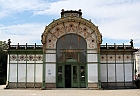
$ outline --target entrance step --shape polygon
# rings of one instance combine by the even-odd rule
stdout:
[[[98,88],[54,88],[51,90],[101,90]]]

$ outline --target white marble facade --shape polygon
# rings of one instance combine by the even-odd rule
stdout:
[[[43,59],[43,55],[41,54],[27,54],[29,55],[23,54],[10,54],[10,56],[8,56],[9,62],[7,66],[7,80],[9,80],[9,82],[42,82],[42,69]]]
[[[123,81],[128,82],[132,82],[133,70],[133,64],[131,55],[115,55],[117,56],[113,55],[102,55],[100,56],[101,64],[101,82],[125,82]]]

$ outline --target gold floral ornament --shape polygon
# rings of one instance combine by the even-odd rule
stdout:
[[[37,57],[37,61],[42,61],[42,59],[43,59],[41,55],[40,55],[38,56]]]
[[[16,61],[16,56],[15,55],[11,55],[13,56],[9,56],[11,57],[10,60],[12,61]]]
[[[24,61],[25,57],[26,56],[22,55],[20,57],[20,61]]]
[[[29,57],[30,62],[31,61],[33,61],[33,56],[31,54]]]

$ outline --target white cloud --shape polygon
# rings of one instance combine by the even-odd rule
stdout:
[[[12,43],[12,44],[16,44],[18,43],[23,44],[28,43],[32,44],[37,42],[34,41],[40,41],[39,43],[41,43],[41,33],[43,33],[43,32],[45,28],[45,26],[44,26],[45,24],[29,24],[31,23],[27,24],[15,25],[7,26],[1,25],[0,30],[0,37],[2,41],[7,41],[5,40],[11,39]]]
[[[47,4],[50,4],[46,1],[42,0],[0,0],[0,7],[1,5],[0,12],[0,16],[1,14],[0,18],[2,18],[6,16],[8,16],[12,14],[25,11],[29,11],[34,12],[42,10],[47,9],[49,5]]]
[[[102,33],[104,38],[120,40],[130,40],[131,38],[135,40],[133,41],[140,44],[140,37],[139,39],[140,33],[140,11],[139,13],[140,5],[140,1],[138,0],[87,0],[61,0],[54,2],[49,2],[49,0],[0,0],[0,7],[1,5],[0,12],[0,18],[4,17],[17,12],[30,11],[34,14],[32,15],[54,15],[59,16],[61,11],[61,9],[70,10],[75,10],[82,9],[83,15],[83,17],[90,19],[92,19],[92,22],[99,27],[100,32]],[[22,32],[22,35],[29,35],[25,31],[26,27],[29,30],[31,29],[26,26],[25,27],[24,25],[25,29],[20,29],[21,26],[17,26],[17,29],[13,29],[12,34],[17,34],[17,31],[24,32],[26,33],[23,34]],[[1,28],[7,27],[4,29],[1,29],[0,31],[2,30],[2,32],[6,31],[5,35],[7,34],[10,26],[5,26]],[[34,27],[35,26],[30,26],[28,27],[33,27],[32,30]],[[41,23],[40,27],[43,26]],[[11,26],[14,27],[15,25]],[[40,34],[40,33],[41,32],[37,33]],[[22,26],[23,27],[24,23]]]

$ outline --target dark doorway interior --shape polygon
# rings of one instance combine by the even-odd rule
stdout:
[[[65,65],[65,88],[71,88],[71,65]]]

